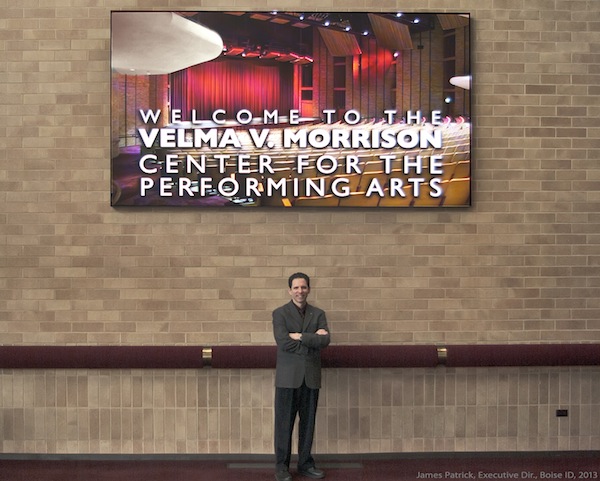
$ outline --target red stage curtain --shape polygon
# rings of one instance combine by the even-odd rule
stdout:
[[[261,116],[264,109],[271,111],[277,109],[283,115],[293,107],[293,67],[289,64],[268,64],[264,62],[247,59],[241,60],[224,59],[222,60],[203,63],[170,75],[171,91],[171,105],[173,109],[181,109],[183,120],[190,120],[190,111],[196,109],[196,119],[210,119],[215,109],[226,109],[228,119],[234,118],[237,111],[244,109],[252,111],[255,116]]]

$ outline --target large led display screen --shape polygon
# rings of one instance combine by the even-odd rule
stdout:
[[[111,200],[112,206],[271,207],[376,207],[383,208],[466,207],[471,205],[471,80],[469,15],[465,13],[355,12],[115,11],[111,13]]]

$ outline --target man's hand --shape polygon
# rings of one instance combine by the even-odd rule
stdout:
[[[320,328],[322,329],[317,330],[315,334],[320,335],[327,335],[329,334],[327,330]]]

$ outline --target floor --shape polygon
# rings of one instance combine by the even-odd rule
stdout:
[[[600,479],[600,452],[579,452],[525,453],[400,454],[337,456],[317,457],[318,467],[324,470],[328,481],[395,481],[428,479],[523,480],[589,480]],[[0,480],[7,481],[205,481],[274,481],[273,464],[263,457],[199,456],[127,456],[36,456],[0,455]],[[293,466],[291,470],[294,481],[305,481],[309,479],[298,475]]]

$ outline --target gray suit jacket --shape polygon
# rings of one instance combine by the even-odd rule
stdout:
[[[285,305],[280,307],[273,311],[273,329],[275,340],[277,344],[277,357],[275,386],[285,388],[299,388],[304,380],[309,388],[316,389],[321,388],[321,350],[330,344],[330,335],[319,335],[315,334],[317,330],[322,329],[329,331],[325,311],[307,304],[304,320],[291,300]],[[293,332],[302,332],[302,341],[295,341],[288,336]]]

